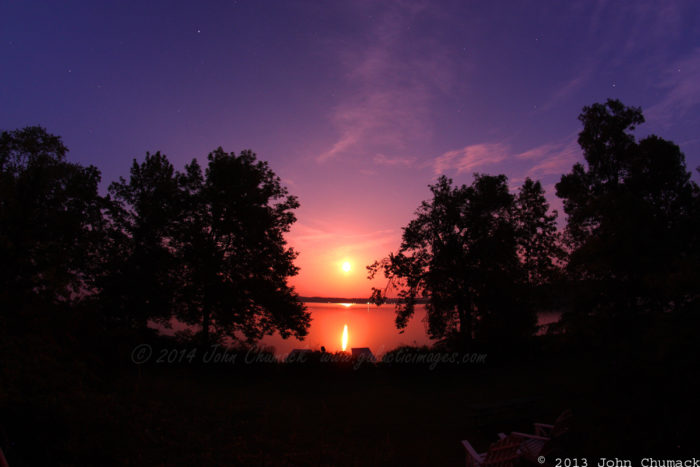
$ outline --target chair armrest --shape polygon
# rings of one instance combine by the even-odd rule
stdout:
[[[462,440],[461,442],[467,452],[467,465],[470,466],[474,465],[479,466],[483,461],[484,455],[477,453],[470,443],[466,440]]]
[[[539,423],[533,423],[535,432],[538,435],[542,436],[549,435],[549,434],[554,427],[555,426],[551,424]]]
[[[515,436],[529,439],[533,439],[545,441],[549,441],[551,438],[544,436],[529,434],[518,432],[512,432],[511,434]]]

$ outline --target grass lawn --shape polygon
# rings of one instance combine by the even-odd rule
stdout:
[[[459,440],[467,439],[481,452],[502,432],[519,431],[532,432],[532,421],[552,422],[563,409],[572,408],[575,417],[571,455],[603,456],[686,455],[695,449],[690,438],[698,405],[694,398],[697,386],[685,363],[635,365],[588,354],[550,355],[503,364],[470,365],[431,371],[424,367],[389,368],[366,365],[355,371],[351,368],[300,366],[279,364],[250,367],[236,363],[215,366],[161,365],[118,365],[115,369],[95,367],[101,362],[67,364],[44,353],[44,360],[18,353],[9,372],[18,378],[0,387],[0,439],[11,466],[39,465],[463,465],[466,456]],[[508,403],[525,399],[530,403],[507,407]]]

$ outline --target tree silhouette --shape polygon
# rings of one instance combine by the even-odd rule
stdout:
[[[283,337],[291,336],[304,337],[311,317],[286,279],[299,271],[293,263],[297,252],[287,247],[283,236],[296,219],[292,211],[299,206],[297,199],[289,195],[267,163],[258,160],[252,151],[244,151],[237,156],[219,149],[208,155],[208,166],[204,175],[195,159],[178,178],[183,201],[183,213],[178,221],[176,243],[181,279],[178,297],[178,318],[185,323],[202,326],[201,340],[206,344],[213,337],[224,336],[254,340],[278,330]]]
[[[550,212],[549,205],[544,195],[544,191],[539,181],[533,181],[527,177],[515,199],[514,212],[514,219],[517,237],[518,252],[526,274],[528,283],[535,285],[542,285],[550,282],[559,271],[559,264],[565,259],[565,253],[562,248],[556,222],[557,216],[557,211]]]
[[[20,130],[3,131],[0,137],[0,254],[3,264],[0,270],[0,300],[10,308],[35,299],[47,302],[66,301],[83,295],[90,286],[97,246],[101,240],[102,225],[101,214],[102,200],[98,194],[97,187],[100,180],[100,171],[93,166],[85,167],[65,161],[67,149],[59,137],[50,134],[40,127],[28,127]]]
[[[616,332],[631,330],[642,315],[667,310],[697,299],[698,264],[698,186],[690,180],[683,155],[675,144],[652,135],[637,143],[632,132],[644,119],[640,108],[626,107],[618,100],[609,100],[604,104],[596,104],[585,108],[579,117],[584,127],[578,139],[588,166],[579,163],[556,184],[557,195],[563,199],[567,220],[566,233],[571,252],[567,270],[570,278],[578,283],[576,305],[580,314],[603,316],[617,322]]]
[[[405,328],[419,296],[426,298],[428,333],[434,338],[457,336],[463,341],[470,341],[473,337],[492,338],[516,338],[531,334],[534,326],[534,310],[525,301],[528,275],[538,281],[544,281],[547,273],[553,266],[546,259],[554,249],[555,235],[552,231],[553,216],[547,215],[547,206],[538,183],[527,182],[517,201],[509,192],[505,175],[492,176],[476,174],[471,186],[453,187],[451,180],[443,176],[431,187],[432,200],[423,202],[404,231],[399,251],[368,267],[370,279],[380,271],[390,280],[385,290],[373,289],[372,300],[378,304],[383,303],[390,288],[397,290],[398,296],[396,325],[399,329]]]
[[[521,306],[525,307],[533,314],[539,311],[552,309],[559,300],[562,275],[562,265],[566,258],[556,220],[558,215],[556,211],[551,212],[540,182],[526,178],[515,198],[513,213],[513,220],[516,233],[517,250],[523,271],[523,279],[525,283],[520,288],[522,295]]]
[[[158,152],[154,154],[147,153],[143,163],[133,162],[128,181],[121,177],[109,186],[110,202],[108,213],[111,227],[103,257],[103,274],[99,281],[102,292],[102,304],[110,318],[128,327],[146,329],[149,320],[165,322],[172,316],[175,292],[178,280],[173,245],[173,230],[181,209],[180,193],[174,168],[165,155]]]

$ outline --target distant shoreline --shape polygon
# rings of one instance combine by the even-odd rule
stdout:
[[[366,304],[370,302],[370,298],[349,298],[327,297],[320,297],[317,296],[313,297],[300,297],[300,300],[305,303],[341,303],[362,304]],[[398,299],[396,298],[388,298],[385,303],[392,304],[397,303]],[[416,303],[420,304],[424,304],[428,300],[422,299],[417,299]]]

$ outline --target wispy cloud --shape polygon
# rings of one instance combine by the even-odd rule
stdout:
[[[541,106],[541,110],[548,110],[555,107],[582,89],[590,79],[597,65],[594,60],[589,60],[586,67],[581,67],[574,77],[569,80],[558,87]]]
[[[498,164],[502,162],[519,160],[531,162],[531,166],[524,171],[526,176],[539,176],[564,173],[570,169],[572,164],[577,161],[581,153],[574,133],[560,140],[542,144],[521,152],[515,152],[508,145],[501,143],[486,143],[471,145],[461,149],[449,151],[439,156],[433,160],[433,167],[435,174],[442,174],[452,170],[458,173],[470,171],[485,166]]]
[[[417,159],[416,157],[406,157],[396,156],[392,157],[381,154],[376,154],[373,160],[376,165],[397,167],[398,166],[410,167],[414,165]]]
[[[648,118],[656,120],[662,123],[670,123],[673,118],[681,118],[690,110],[700,104],[700,48],[696,48],[688,55],[677,62],[677,66],[665,72],[658,85],[666,91],[665,95],[659,102],[648,109],[645,113]]]
[[[529,176],[541,176],[565,173],[570,170],[572,165],[577,161],[581,153],[575,137],[573,135],[561,141],[553,143],[547,143],[533,148],[514,156],[515,158],[523,160],[533,161],[533,165],[525,172]]]
[[[402,153],[415,142],[428,139],[432,136],[431,103],[435,95],[449,91],[453,81],[448,55],[427,38],[423,38],[411,48],[407,48],[405,38],[417,13],[425,13],[420,4],[396,2],[382,5],[383,15],[374,19],[375,23],[368,33],[368,43],[344,45],[340,52],[334,51],[346,72],[346,92],[332,111],[330,118],[339,135],[329,148],[315,158],[319,163],[343,156],[369,157],[373,154],[383,154],[384,158],[375,163],[386,164],[393,160],[400,166],[398,154]]]
[[[330,149],[318,156],[317,160],[321,162],[343,154],[351,154],[356,157],[360,152],[364,155],[374,147],[383,147],[401,149],[405,147],[410,135],[426,137],[429,131],[426,126],[424,115],[427,97],[426,93],[416,90],[413,94],[402,90],[378,89],[367,92],[363,95],[346,100],[335,109],[332,120],[339,130],[340,136]]]
[[[478,167],[497,163],[502,161],[509,157],[508,147],[500,143],[482,143],[463,147],[465,148],[449,151],[435,158],[433,165],[435,174],[441,174],[451,170],[455,170],[459,173],[472,170]]]
[[[519,159],[534,160],[541,159],[554,151],[561,146],[560,144],[554,143],[548,143],[538,146],[521,153],[517,154],[515,157]]]
[[[692,3],[673,0],[661,2],[654,0],[638,0],[624,7],[624,13],[629,19],[630,27],[624,31],[626,39],[622,48],[625,53],[630,53],[642,46],[652,46],[657,42],[666,40],[671,37],[678,37],[683,29],[683,3]]]
[[[314,227],[304,223],[297,222],[293,227],[287,239],[294,247],[300,249],[312,247],[317,247],[320,245],[331,245],[335,248],[340,248],[344,251],[361,251],[373,248],[379,246],[393,247],[397,239],[397,231],[389,229],[364,232],[349,232],[336,226],[326,225],[321,222],[317,222],[318,226]],[[342,245],[342,247],[337,247],[337,245]]]

